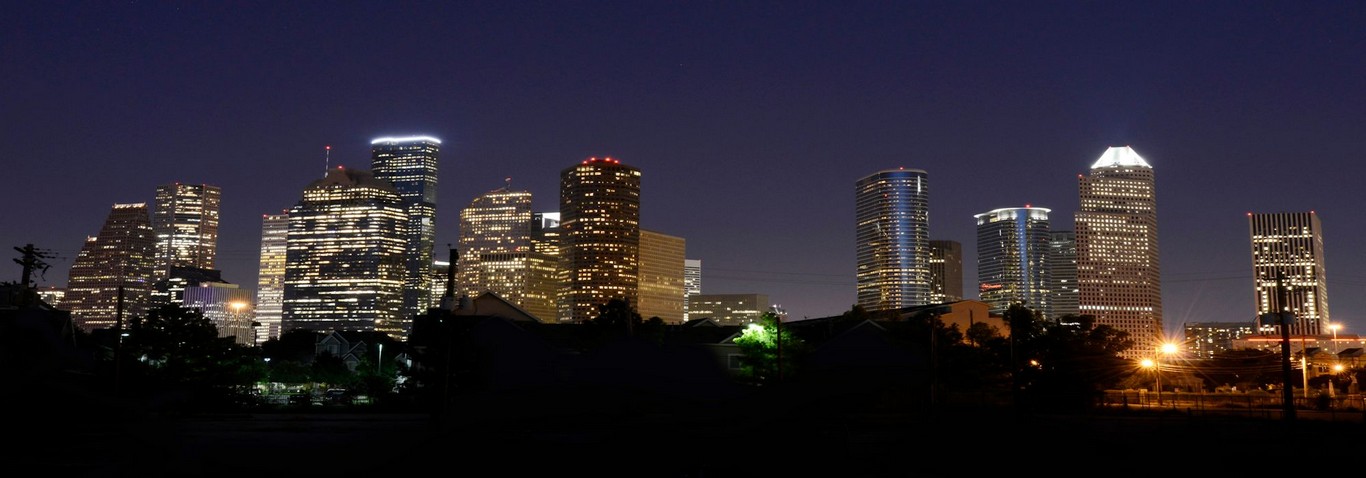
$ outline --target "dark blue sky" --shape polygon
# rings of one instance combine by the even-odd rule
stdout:
[[[1363,205],[1362,135],[1366,117],[1366,6],[1360,2],[988,2],[656,2],[72,2],[12,2],[0,8],[0,152],[4,174],[0,246],[37,245],[60,254],[40,284],[61,286],[85,236],[95,234],[114,202],[151,202],[156,185],[180,180],[223,187],[220,257],[225,279],[255,289],[261,215],[289,208],[324,167],[324,145],[332,145],[331,164],[367,169],[370,138],[423,133],[443,139],[438,206],[438,249],[457,238],[459,209],[511,176],[513,188],[532,191],[536,210],[557,210],[559,171],[588,156],[611,156],[643,170],[642,227],[687,238],[688,257],[702,260],[705,293],[766,293],[796,318],[836,315],[854,304],[854,181],[877,170],[902,166],[927,170],[931,186],[931,236],[964,243],[966,290],[976,297],[974,213],[1029,204],[1053,209],[1053,228],[1070,229],[1077,204],[1077,178],[1109,146],[1130,145],[1156,169],[1165,317],[1169,331],[1188,321],[1250,321],[1254,309],[1246,212],[1318,211],[1324,226],[1330,309],[1347,334],[1366,331],[1366,221],[1351,219]],[[18,280],[14,265],[0,280]]]

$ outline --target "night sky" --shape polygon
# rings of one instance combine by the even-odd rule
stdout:
[[[703,293],[766,293],[795,319],[837,315],[855,304],[854,182],[881,169],[903,167],[927,170],[930,183],[930,236],[964,244],[965,291],[975,299],[975,214],[1002,207],[1051,207],[1053,230],[1070,229],[1078,203],[1077,178],[1110,146],[1130,145],[1155,168],[1166,329],[1176,331],[1186,322],[1249,321],[1254,312],[1247,212],[1317,211],[1324,226],[1330,311],[1347,333],[1366,333],[1366,221],[1352,218],[1363,205],[1363,131],[1366,110],[1366,2],[1036,2],[978,1],[934,2],[604,2],[98,2],[32,1],[0,6],[0,159],[3,165],[0,247],[34,244],[58,255],[38,285],[65,286],[68,269],[87,235],[95,235],[113,203],[152,202],[157,184],[208,183],[223,188],[218,265],[225,279],[255,290],[262,214],[287,210],[325,169],[324,146],[331,145],[330,165],[369,169],[369,140],[380,136],[429,134],[443,140],[438,201],[438,258],[457,240],[459,211],[478,195],[504,185],[531,191],[536,211],[558,210],[558,173],[588,156],[609,156],[642,169],[642,228],[686,238],[688,258],[703,260]],[[9,260],[0,280],[18,281],[21,270]]]

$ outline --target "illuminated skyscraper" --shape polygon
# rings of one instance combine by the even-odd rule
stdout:
[[[1003,208],[975,215],[977,226],[977,262],[980,300],[988,304],[992,313],[1002,314],[1013,304],[1019,303],[1050,318],[1052,313],[1049,301],[1050,277],[1048,267],[1049,237],[1049,209],[1028,206],[1020,208]]]
[[[255,339],[258,344],[270,339],[280,337],[283,312],[284,284],[287,259],[289,221],[287,211],[280,214],[263,214],[257,289],[256,321],[260,324]]]
[[[531,238],[535,252],[543,253],[556,258],[560,257],[560,250],[562,243],[559,212],[534,212],[531,230]]]
[[[561,171],[560,193],[562,278],[558,315],[561,321],[581,322],[597,316],[597,306],[615,298],[626,300],[634,307],[638,306],[639,255],[640,235],[639,221],[641,171],[611,158],[590,158]]]
[[[639,260],[640,275],[638,285],[639,304],[637,310],[643,319],[658,317],[670,325],[684,322],[685,274],[685,258],[686,242],[684,238],[642,229],[640,233]]]
[[[463,295],[473,299],[486,292],[492,292],[543,321],[551,322],[555,321],[556,275],[556,259],[552,256],[536,251],[532,240],[533,216],[531,209],[532,194],[525,191],[511,191],[504,187],[484,194],[474,199],[461,213],[457,295]]]
[[[435,214],[437,195],[438,156],[440,144],[438,139],[424,136],[376,138],[372,142],[372,170],[375,178],[390,183],[403,202],[408,220],[406,225],[405,270],[402,313],[404,321],[410,321],[415,315],[424,314],[428,308],[437,305],[430,295],[430,282],[435,234]]]
[[[1091,167],[1089,176],[1079,175],[1080,210],[1075,217],[1079,310],[1081,314],[1095,316],[1097,324],[1108,325],[1129,333],[1136,345],[1123,355],[1135,359],[1153,356],[1163,335],[1162,310],[1154,172],[1151,166],[1130,147],[1110,147]]]
[[[857,304],[869,311],[888,310],[924,305],[931,302],[930,276],[930,253],[928,229],[928,192],[927,173],[921,169],[886,169],[856,181],[856,214]]]
[[[155,244],[148,208],[145,203],[115,204],[97,236],[89,237],[73,262],[68,278],[67,292],[63,302],[64,308],[70,311],[75,324],[87,331],[115,327],[120,318],[125,328],[129,322],[129,318],[143,315],[149,308]]]
[[[930,303],[945,303],[957,301],[963,299],[962,248],[960,242],[948,240],[930,240],[930,260],[929,264],[931,289]]]
[[[157,187],[155,208],[152,212],[152,227],[156,239],[154,281],[166,280],[172,267],[190,267],[204,269],[214,269],[216,259],[221,191],[219,187],[203,184],[191,184],[171,183]]]
[[[447,260],[434,260],[431,277],[431,287],[430,291],[431,297],[435,298],[440,306],[440,300],[445,296],[448,283],[450,282],[448,277],[450,273],[451,263]],[[451,292],[455,298],[454,287]]]
[[[1076,237],[1073,231],[1055,231],[1050,232],[1048,263],[1051,284],[1049,288],[1050,304],[1054,318],[1079,315],[1078,302],[1077,267]]]
[[[690,296],[703,293],[701,287],[702,281],[701,260],[691,259],[685,259],[684,264],[684,321],[689,320],[689,312]]]
[[[1291,335],[1319,335],[1331,321],[1327,298],[1323,239],[1320,219],[1314,211],[1306,212],[1249,213],[1254,289],[1257,315],[1277,311],[1293,312],[1297,320],[1290,328]],[[1262,332],[1280,332],[1273,327]]]
[[[369,171],[338,168],[329,171],[326,178],[312,182],[304,191],[302,199],[289,210],[282,318],[282,331],[301,329],[317,331],[379,331],[401,340],[406,340],[411,318],[401,314],[405,267],[406,225],[410,223],[402,200],[389,182],[375,179]]]

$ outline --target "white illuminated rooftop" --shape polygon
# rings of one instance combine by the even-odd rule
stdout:
[[[1121,147],[1110,147],[1106,151],[1091,167],[1092,169],[1115,166],[1136,166],[1150,168],[1152,167],[1128,145]]]
[[[439,139],[429,136],[410,136],[406,137],[384,137],[373,139],[371,144],[388,143],[400,143],[423,142],[423,141],[438,144],[442,143]]]

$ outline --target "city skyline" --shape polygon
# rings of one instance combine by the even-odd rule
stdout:
[[[797,318],[836,315],[856,303],[852,182],[889,167],[922,169],[932,178],[929,239],[973,244],[974,214],[1000,207],[1032,205],[1052,209],[1053,230],[1070,230],[1077,205],[1075,178],[1110,146],[1132,146],[1156,169],[1165,331],[1189,322],[1250,321],[1256,311],[1246,213],[1314,211],[1322,217],[1328,296],[1343,333],[1366,333],[1366,226],[1349,220],[1362,170],[1352,141],[1366,111],[1366,93],[1355,83],[1366,71],[1362,5],[1205,3],[1001,4],[987,11],[972,5],[797,5],[782,3],[689,6],[621,3],[584,5],[429,5],[402,36],[382,27],[413,16],[414,10],[361,5],[295,5],[268,15],[223,6],[22,4],[3,20],[0,79],[7,83],[3,157],[15,185],[5,191],[4,242],[55,251],[49,271],[33,276],[39,286],[62,286],[85,237],[94,236],[114,203],[153,203],[157,184],[213,184],[222,188],[217,264],[227,281],[254,289],[260,251],[261,217],[290,207],[328,165],[368,170],[371,140],[387,136],[429,135],[443,140],[435,254],[444,261],[446,244],[457,243],[460,206],[511,178],[511,187],[534,193],[533,211],[556,211],[559,168],[587,158],[609,156],[642,169],[641,224],[687,240],[687,259],[705,260],[703,294],[764,293]],[[969,298],[975,298],[975,252],[967,246],[963,259]],[[403,76],[377,65],[406,65]],[[18,280],[15,265],[0,280]]]

